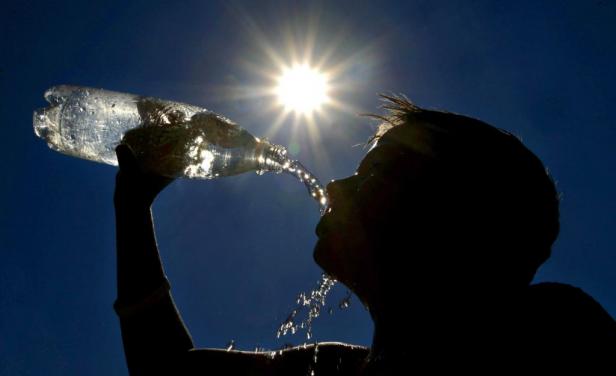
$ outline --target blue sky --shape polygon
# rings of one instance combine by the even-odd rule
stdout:
[[[199,105],[228,116],[257,136],[268,135],[273,142],[290,146],[291,153],[325,182],[351,174],[366,150],[353,145],[366,141],[376,124],[356,114],[379,111],[378,92],[404,93],[419,105],[473,116],[517,134],[547,165],[562,192],[561,231],[551,258],[540,270],[535,281],[557,281],[572,284],[591,294],[615,317],[616,257],[613,253],[616,179],[614,175],[615,104],[616,4],[608,1],[510,2],[474,1],[339,1],[335,2],[219,1],[108,1],[70,2],[22,1],[4,5],[0,18],[0,113],[2,120],[2,168],[5,178],[0,188],[0,375],[126,374],[118,322],[111,307],[115,297],[115,248],[112,197],[116,168],[55,154],[32,133],[32,111],[46,104],[41,95],[49,86],[67,83],[161,97]],[[153,206],[159,246],[176,301],[198,347],[224,347],[232,338],[239,349],[277,348],[286,343],[304,343],[302,334],[276,341],[275,331],[291,310],[297,293],[313,288],[321,273],[311,258],[319,212],[301,185],[287,176],[246,174],[214,181],[176,180]],[[336,98],[346,105],[345,110],[327,109],[313,126],[287,119],[275,133],[270,129],[278,113],[268,110],[273,98],[245,96],[269,82],[259,71],[273,72],[277,68],[265,51],[266,46],[288,62],[290,45],[303,52],[307,35],[313,36],[313,57],[320,58],[331,51],[324,68],[345,67],[336,77]],[[372,326],[367,313],[353,297],[350,308],[318,319],[314,327],[315,340],[335,340],[370,345]],[[347,291],[338,285],[329,299],[334,308]],[[321,140],[311,138],[317,129]]]

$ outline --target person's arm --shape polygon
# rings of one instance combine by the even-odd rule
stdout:
[[[121,330],[127,364],[131,375],[155,375],[159,374],[180,375],[191,373],[218,375],[222,374],[243,375],[307,375],[312,370],[322,374],[356,375],[368,352],[366,348],[339,343],[319,344],[317,352],[315,345],[302,346],[277,352],[228,351],[224,349],[195,349],[189,333],[184,325],[171,297],[156,243],[151,212],[151,205],[155,198],[172,180],[142,173],[131,151],[127,146],[122,145],[116,150],[120,166],[116,181],[114,200],[116,216],[117,256],[117,276],[118,296],[114,307],[120,319]]]
[[[114,307],[119,317],[126,359],[130,375],[156,374],[165,369],[173,370],[180,366],[180,359],[194,346],[189,333],[182,321],[169,292],[169,286],[161,263],[155,238],[150,206],[156,196],[172,180],[161,177],[142,173],[130,149],[122,144],[116,151],[121,169],[117,175],[114,199],[116,219],[117,259],[117,299]]]
[[[194,349],[189,352],[187,368],[200,375],[265,375],[269,376],[320,375],[355,376],[364,374],[363,372],[369,352],[368,348],[337,342],[323,342],[318,344],[303,345],[283,350],[259,352],[241,351],[218,349]]]

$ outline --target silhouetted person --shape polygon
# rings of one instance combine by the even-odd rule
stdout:
[[[537,269],[548,257],[559,230],[558,194],[541,161],[514,136],[475,119],[450,113],[423,110],[400,98],[387,97],[389,112],[374,138],[372,146],[354,175],[327,185],[331,208],[316,227],[319,239],[314,252],[315,260],[325,271],[349,287],[367,307],[374,322],[374,339],[370,348],[339,343],[319,344],[317,364],[313,364],[314,346],[292,348],[273,358],[267,353],[196,349],[173,303],[156,247],[150,207],[157,194],[172,180],[141,173],[129,148],[121,145],[117,150],[120,165],[115,192],[118,262],[118,298],[115,307],[120,319],[125,350],[130,374],[295,375],[335,375],[400,375],[435,372],[446,369],[500,373],[510,370],[595,368],[614,374],[616,358],[616,323],[596,301],[576,287],[557,283],[530,284]]]

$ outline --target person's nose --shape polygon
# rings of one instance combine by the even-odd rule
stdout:
[[[338,181],[336,180],[332,180],[327,184],[326,189],[326,193],[328,201],[328,206],[331,208],[337,200],[336,197],[338,197],[339,193],[338,192]]]

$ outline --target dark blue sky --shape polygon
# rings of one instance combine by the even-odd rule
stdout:
[[[616,179],[613,173],[615,130],[616,3],[608,1],[547,2],[433,1],[354,1],[327,2],[286,2],[122,1],[20,1],[4,5],[0,18],[0,103],[3,183],[0,190],[0,375],[93,375],[126,374],[118,322],[111,306],[115,298],[115,249],[112,195],[116,168],[71,158],[51,151],[32,132],[32,111],[45,104],[41,94],[51,85],[69,83],[156,96],[201,105],[230,117],[256,135],[266,135],[276,114],[264,111],[271,98],[243,98],[246,88],[266,83],[253,68],[274,69],[259,40],[285,58],[287,40],[294,40],[299,51],[307,33],[314,33],[314,56],[318,58],[331,48],[330,64],[346,63],[337,83],[346,87],[335,94],[351,111],[330,111],[316,123],[322,140],[310,143],[310,128],[288,121],[270,138],[278,144],[293,145],[293,154],[324,181],[351,174],[366,150],[352,146],[367,140],[375,124],[355,113],[378,111],[377,92],[403,93],[420,105],[474,116],[518,135],[547,164],[563,195],[561,210],[562,229],[551,258],[540,270],[535,281],[558,281],[579,286],[597,299],[615,317],[616,257],[613,252]],[[302,335],[276,340],[273,334],[292,308],[297,293],[312,288],[321,272],[311,259],[318,213],[302,186],[287,176],[247,174],[215,181],[178,180],[161,195],[154,208],[160,250],[179,307],[198,347],[222,347],[233,338],[240,349],[277,348],[286,342],[303,343]],[[335,340],[370,345],[372,326],[367,313],[354,297],[351,308],[316,321],[315,340]],[[339,285],[329,299],[334,307],[346,291]]]

